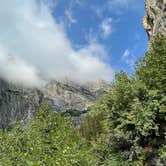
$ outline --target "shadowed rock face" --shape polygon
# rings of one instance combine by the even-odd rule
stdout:
[[[43,95],[39,90],[35,89],[28,89],[15,86],[6,82],[2,80],[0,80],[0,128],[4,129],[5,128],[9,126],[10,126],[17,121],[22,120],[28,119],[32,117],[32,116],[36,110],[40,105],[41,104],[43,99]]]
[[[146,0],[146,7],[145,5],[146,11],[146,15],[143,19],[143,25],[148,35],[150,40],[157,34],[160,33],[164,35],[166,35],[166,0]]]

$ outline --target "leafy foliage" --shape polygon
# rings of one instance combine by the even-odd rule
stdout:
[[[72,127],[71,123],[56,113],[49,111],[48,107],[49,106],[45,105],[39,109],[36,115],[32,120],[29,125],[22,128],[20,125],[13,130],[9,132],[5,133],[1,132],[0,151],[0,165],[31,165],[35,166],[40,165],[60,165],[79,166],[79,165],[83,166],[94,165],[95,160],[92,158],[92,154],[85,141],[80,137],[78,132]]]
[[[163,146],[164,147],[160,150],[162,157],[165,156],[165,146],[166,118],[166,48],[166,37],[159,35],[154,40],[152,50],[147,53],[144,57],[139,60],[136,66],[135,73],[134,75],[130,77],[123,71],[116,75],[115,81],[112,86],[112,90],[105,96],[100,100],[96,106],[92,108],[91,121],[88,116],[83,125],[83,134],[87,138],[95,137],[93,140],[97,139],[96,144],[98,144],[98,140],[105,134],[105,142],[108,146],[102,147],[108,152],[105,157],[108,162],[104,165],[124,165],[129,158],[133,161],[131,165],[140,165],[144,165],[144,161],[151,156],[156,155],[156,152],[159,147]],[[130,154],[127,158],[123,157],[126,152],[129,152]],[[103,148],[100,152],[104,151]],[[107,141],[109,136],[109,142]],[[128,162],[127,165],[130,165]],[[96,152],[98,153],[98,149]],[[135,154],[132,156],[131,154]],[[133,160],[136,159],[135,162]]]
[[[151,51],[148,52],[144,57],[139,60],[136,66],[136,78],[144,82],[148,89],[152,89],[150,90],[156,89],[164,93],[166,93],[166,87],[165,89],[166,79],[166,37],[164,36],[159,35],[155,37],[153,42]]]

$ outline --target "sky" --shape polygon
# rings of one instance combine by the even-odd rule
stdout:
[[[0,6],[0,77],[14,83],[21,84],[28,86],[41,86],[46,82],[53,79],[62,80],[67,78],[73,81],[81,83],[101,80],[112,81],[114,78],[114,73],[124,70],[129,74],[133,74],[135,61],[146,52],[148,39],[141,22],[143,17],[145,14],[144,8],[145,4],[144,0],[59,0],[2,0]]]
[[[121,70],[124,70],[129,73],[133,73],[133,66],[135,61],[146,52],[147,48],[147,35],[144,30],[142,24],[142,19],[145,14],[145,0],[90,0],[61,0],[53,13],[54,15],[59,21],[64,20],[66,27],[67,33],[73,44],[76,48],[82,45],[86,45],[87,43],[92,41],[96,41],[105,47],[105,49],[109,57],[107,60],[109,64],[111,64],[112,68],[117,72]]]

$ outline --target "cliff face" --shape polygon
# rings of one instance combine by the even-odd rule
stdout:
[[[8,83],[2,80],[0,80],[0,128],[4,129],[5,128],[11,125],[17,121],[19,120],[23,120],[31,118],[31,117],[42,102],[43,98],[43,94],[38,90],[36,89],[28,89],[16,86]]]
[[[146,31],[148,35],[150,40],[157,34],[160,33],[164,35],[166,35],[166,0],[146,0],[146,5],[145,7],[146,11],[146,15],[143,20],[143,24]]]
[[[77,126],[79,125],[81,119],[86,115],[88,107],[92,105],[103,95],[110,90],[111,86],[111,85],[103,81],[95,83],[88,83],[83,85],[79,84],[69,81],[60,81],[62,82],[56,81],[51,81],[43,90],[44,95],[47,100],[50,104],[49,105],[51,106],[52,110],[59,112],[63,115],[66,116],[70,116],[74,124]]]
[[[91,83],[82,85],[69,81],[57,82],[59,81],[53,81],[48,84],[47,85],[44,90],[45,97],[51,100],[52,100],[53,104],[52,104],[57,111],[59,111],[63,112],[69,109],[77,110],[80,111],[84,111],[91,105],[100,97],[109,90],[110,90],[111,85],[104,82],[95,83]]]
[[[5,128],[13,124],[17,121],[30,119],[34,114],[38,107],[45,101],[47,101],[53,111],[57,111],[63,113],[61,114],[69,115],[73,116],[74,122],[77,124],[83,113],[85,113],[88,106],[94,103],[99,97],[105,93],[110,89],[110,85],[103,82],[99,83],[100,84],[90,83],[85,85],[81,85],[70,82],[63,82],[53,81],[49,83],[46,87],[40,90],[34,89],[29,89],[13,85],[2,80],[0,80],[0,128],[4,129]],[[74,112],[68,111],[70,110],[74,110]]]

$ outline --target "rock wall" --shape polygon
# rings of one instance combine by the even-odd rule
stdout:
[[[46,101],[49,105],[53,111],[59,112],[65,115],[71,115],[77,125],[80,119],[85,112],[86,114],[86,109],[91,105],[96,102],[96,100],[110,89],[111,85],[104,82],[100,82],[99,84],[95,83],[91,83],[84,85],[80,85],[69,81],[67,82],[62,82],[54,81],[50,82],[47,86],[40,90],[36,89],[30,89],[22,87],[17,86],[6,82],[0,79],[0,128],[5,129],[13,124],[17,121],[30,119],[34,114],[38,107],[42,105],[42,103]]]
[[[157,34],[160,33],[164,35],[166,35],[166,0],[146,0],[146,4],[145,7],[146,11],[146,15],[143,19],[143,25],[148,35],[150,40]]]
[[[43,95],[39,90],[35,89],[27,89],[22,87],[18,87],[14,85],[8,83],[2,80],[0,80],[0,128],[3,129],[4,129],[10,126],[16,122],[17,121],[21,120],[30,119],[42,102],[43,98]]]
[[[110,90],[111,87],[110,84],[108,84],[104,82],[94,83],[90,83],[82,85],[69,81],[66,82],[66,81],[61,82],[57,81],[52,81],[46,86],[43,92],[44,92],[46,98],[48,98],[53,101],[53,105],[57,111],[61,111],[62,112],[67,110],[70,109],[81,111],[83,111],[85,110],[91,105],[100,97],[105,93]]]

